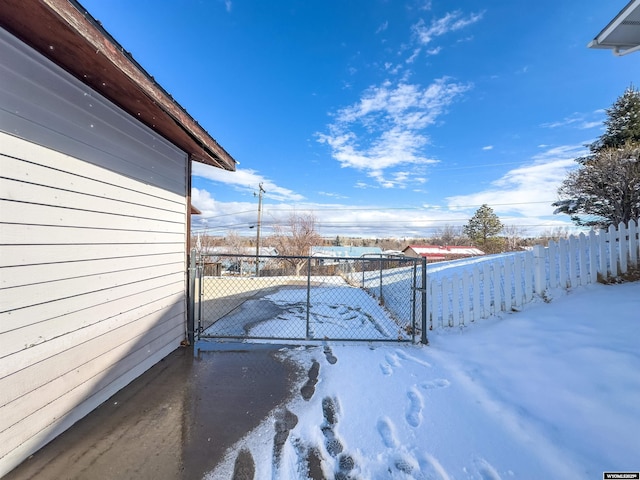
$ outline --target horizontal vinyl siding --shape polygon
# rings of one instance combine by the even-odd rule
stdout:
[[[3,409],[3,415],[7,414],[7,419],[3,419],[3,430],[0,434],[4,442],[2,448],[8,452],[7,460],[23,457],[20,453],[23,449],[35,451],[101,404],[116,392],[156,363],[158,359],[145,355],[145,351],[157,351],[161,358],[173,351],[176,346],[166,345],[166,337],[178,337],[180,332],[180,327],[172,326],[163,329],[157,326],[153,330],[146,333],[143,338],[133,340],[147,340],[147,343],[133,345],[125,342],[117,351],[105,353],[102,361],[87,364],[86,368],[91,368],[95,375],[86,382],[80,382],[76,379],[69,379],[65,385],[57,385],[54,394],[48,393],[47,402],[43,402],[39,394],[35,394],[36,398],[26,398],[16,404],[10,404]],[[33,410],[24,408],[21,404],[29,405],[31,400],[40,404],[37,409],[17,423],[12,424],[12,409],[19,408],[22,415]],[[106,361],[112,361],[112,366],[106,369],[100,367]],[[131,348],[137,346],[144,348]]]
[[[182,168],[181,160],[175,154],[175,147],[129,116],[124,116],[118,108],[16,39],[0,27],[0,55],[3,60],[0,64],[0,130],[97,165],[119,172],[124,172],[132,178],[180,195],[184,194],[182,180],[175,177],[175,168]],[[150,165],[147,154],[150,149],[159,161]],[[82,132],[81,137],[75,132]]]
[[[186,285],[187,155],[0,29],[0,173],[0,476],[92,410],[181,344],[185,334],[186,308]]]
[[[92,245],[83,245],[83,249],[69,249],[67,245],[62,244],[58,245],[44,244],[35,249],[30,245],[10,245],[4,244],[0,256],[0,267],[6,267],[36,265],[42,265],[61,262],[68,263],[79,262],[89,260],[101,260],[106,259],[140,257],[170,253],[182,253],[184,248],[182,244],[176,243],[169,252],[166,244],[119,244],[117,251],[110,249],[105,249],[103,245],[98,244]]]

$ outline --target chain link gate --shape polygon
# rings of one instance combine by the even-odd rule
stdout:
[[[228,254],[198,255],[193,251],[190,272],[192,325],[196,339],[275,340],[298,341],[372,341],[425,342],[426,336],[423,330],[424,295],[421,260],[416,258],[382,256],[369,256],[348,258],[281,256],[259,256]]]

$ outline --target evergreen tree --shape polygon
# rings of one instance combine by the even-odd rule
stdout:
[[[558,190],[559,200],[551,204],[556,207],[555,213],[563,213],[571,216],[572,221],[578,225],[604,227],[621,222],[628,223],[629,220],[637,220],[640,210],[640,91],[630,85],[606,112],[608,117],[604,122],[606,129],[602,136],[589,146],[592,154],[576,159],[580,166],[569,173]]]
[[[494,253],[501,250],[502,240],[498,238],[498,234],[502,231],[503,225],[498,217],[494,212],[492,208],[484,203],[475,213],[475,214],[463,228],[464,232],[472,241],[477,246],[484,249],[490,253]]]
[[[637,220],[640,216],[640,144],[629,143],[620,148],[608,148],[600,151],[585,161],[580,168],[570,172],[558,190],[561,199],[553,204],[558,207],[554,213],[567,213],[577,225],[593,226],[605,228],[612,224],[616,225],[621,222],[628,224],[629,220]]]
[[[614,103],[610,108],[606,109],[607,118],[604,122],[606,129],[605,133],[596,141],[589,146],[592,153],[596,153],[608,148],[620,148],[629,143],[635,143],[640,142],[640,91],[636,89],[631,85],[624,92]]]

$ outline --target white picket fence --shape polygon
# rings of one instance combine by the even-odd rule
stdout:
[[[429,328],[450,327],[462,325],[503,312],[517,310],[523,305],[533,300],[536,295],[546,297],[553,289],[570,288],[596,283],[599,277],[604,278],[616,277],[627,272],[629,268],[639,267],[640,247],[640,228],[637,221],[630,221],[628,226],[621,222],[617,229],[613,225],[607,230],[593,231],[556,242],[552,241],[547,247],[537,246],[531,251],[488,257],[485,261],[469,266],[461,275],[455,274],[451,276],[443,275],[427,279],[427,320]]]

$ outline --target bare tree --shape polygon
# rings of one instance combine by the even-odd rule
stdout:
[[[395,251],[402,250],[406,246],[404,241],[396,238],[381,238],[376,244],[383,250],[390,250]]]
[[[269,244],[276,248],[278,254],[296,258],[287,258],[285,261],[295,268],[295,276],[300,275],[300,271],[307,261],[306,257],[310,254],[311,247],[321,243],[322,239],[316,230],[316,220],[313,214],[303,214],[293,213],[288,217],[286,225],[274,225],[273,229],[273,233],[268,240]]]
[[[198,232],[191,234],[191,247],[197,250],[197,254],[204,254],[209,253],[212,249],[217,243],[216,238],[208,234],[208,230],[206,228]]]
[[[443,246],[458,246],[463,245],[469,242],[469,238],[464,233],[462,226],[456,226],[445,224],[443,227],[436,229],[433,237],[432,238],[433,243]]]
[[[564,226],[559,226],[543,231],[539,238],[538,244],[547,245],[551,241],[557,241],[561,239],[567,239],[570,235],[568,227]]]
[[[506,239],[506,243],[507,251],[513,251],[517,250],[517,249],[526,233],[527,233],[525,228],[515,225],[509,225],[503,227],[503,234]]]
[[[227,254],[236,255],[242,255],[247,253],[245,250],[245,240],[234,230],[228,230],[224,240],[224,248]],[[233,271],[236,271],[241,274],[243,273],[243,264],[247,262],[247,259],[240,257],[232,257],[227,259],[232,263],[229,268]]]
[[[226,234],[225,241],[225,245],[228,253],[239,255],[245,253],[245,240],[234,230],[229,230]]]

